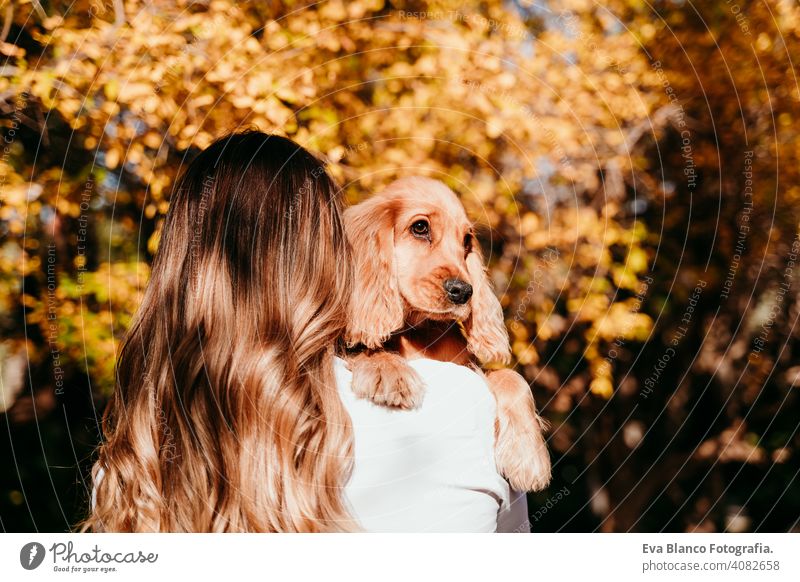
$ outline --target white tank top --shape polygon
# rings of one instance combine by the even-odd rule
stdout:
[[[496,469],[494,458],[494,427],[496,404],[483,378],[468,367],[427,359],[416,359],[409,362],[425,383],[426,391],[422,405],[416,410],[393,410],[356,397],[351,390],[351,374],[343,360],[335,358],[335,372],[340,396],[352,419],[354,434],[354,471],[345,492],[352,514],[367,532],[528,532],[529,528],[525,495],[514,492]]]

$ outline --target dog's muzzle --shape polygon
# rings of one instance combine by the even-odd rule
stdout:
[[[470,284],[458,279],[448,279],[444,281],[443,287],[450,301],[459,305],[465,304],[471,297],[473,293],[473,289]]]

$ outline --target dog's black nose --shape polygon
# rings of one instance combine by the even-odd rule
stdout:
[[[454,304],[464,304],[469,300],[473,292],[472,286],[464,281],[457,279],[446,279],[443,286],[448,295],[448,297]]]

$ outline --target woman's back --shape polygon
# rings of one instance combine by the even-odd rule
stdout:
[[[392,410],[356,397],[350,388],[351,375],[343,360],[337,358],[334,369],[341,398],[353,421],[355,458],[353,475],[346,489],[346,496],[356,519],[366,531],[464,532],[527,531],[527,507],[524,496],[515,493],[497,472],[494,459],[494,431],[495,403],[483,378],[468,368],[451,363],[425,359],[411,360],[411,364],[426,384],[425,398],[420,408],[413,410]]]

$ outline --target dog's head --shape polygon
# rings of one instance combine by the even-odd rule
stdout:
[[[510,358],[508,339],[501,307],[488,281],[479,246],[463,207],[454,193],[443,183],[427,178],[411,177],[395,181],[381,193],[345,211],[345,224],[354,253],[355,273],[354,293],[350,304],[346,339],[349,346],[362,344],[369,348],[376,348],[407,323],[417,324],[425,320],[462,321],[467,334],[468,349],[482,362],[507,362]]]

